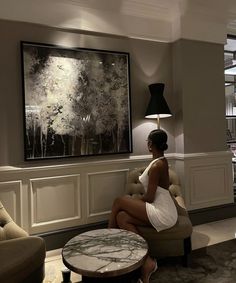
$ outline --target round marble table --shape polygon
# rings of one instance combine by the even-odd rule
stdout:
[[[148,249],[146,241],[140,236],[132,232],[120,229],[98,229],[83,233],[73,238],[67,242],[62,251],[63,263],[71,270],[82,275],[82,282],[112,282],[123,282],[121,283],[131,282],[135,276],[135,272],[143,263],[147,254]]]

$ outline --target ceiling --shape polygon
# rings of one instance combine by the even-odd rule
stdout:
[[[74,30],[80,30],[104,33],[135,38],[140,38],[168,42],[174,41],[179,38],[184,38],[223,43],[225,42],[227,33],[236,34],[236,0],[42,0],[38,1],[28,0],[0,0],[0,19],[15,20]]]

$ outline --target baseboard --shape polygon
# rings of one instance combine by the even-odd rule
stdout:
[[[217,206],[206,208],[189,211],[189,216],[193,225],[198,225],[211,222],[223,220],[229,218],[236,217],[236,203],[230,203],[232,204],[228,204]]]
[[[90,230],[106,228],[107,226],[107,220],[102,222],[80,226],[64,229],[57,230],[55,231],[38,234],[36,235],[41,237],[45,240],[46,246],[46,250],[48,251],[61,248],[72,238],[79,234],[83,233]]]

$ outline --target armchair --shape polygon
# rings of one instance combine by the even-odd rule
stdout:
[[[148,244],[149,248],[149,253],[151,256],[159,258],[173,256],[182,256],[184,266],[187,266],[188,262],[188,256],[191,251],[191,244],[192,224],[189,218],[184,202],[181,192],[180,182],[178,177],[176,173],[171,169],[169,169],[170,185],[169,190],[172,196],[176,206],[178,214],[178,219],[176,224],[172,227],[168,229],[158,232],[152,227],[146,227],[142,226],[138,227],[140,233],[146,240]],[[144,193],[144,189],[142,185],[139,181],[139,176],[141,175],[145,168],[139,168],[130,171],[127,182],[126,189],[126,193],[130,196],[136,198],[141,198],[142,194]]]
[[[46,254],[45,249],[45,244],[43,239],[39,237],[33,236],[29,236],[27,232],[26,232],[15,223],[5,209],[0,201],[0,283],[39,283],[43,282],[44,276],[44,262]]]

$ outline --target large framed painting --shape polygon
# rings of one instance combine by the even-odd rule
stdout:
[[[71,157],[111,154],[122,154],[132,152],[132,141],[130,99],[129,53],[79,48],[66,48],[59,46],[25,42],[21,42],[22,71],[24,110],[25,156],[25,160]]]

